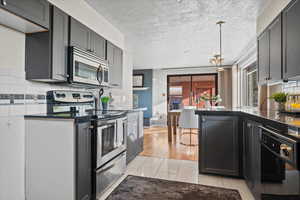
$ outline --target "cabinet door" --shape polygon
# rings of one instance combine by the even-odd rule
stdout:
[[[105,39],[96,33],[94,32],[92,32],[91,35],[91,43],[92,51],[99,57],[103,59],[105,59]]]
[[[107,40],[106,47],[106,59],[108,62],[109,66],[112,66],[114,63],[114,45],[108,41]]]
[[[91,51],[90,42],[90,36],[91,32],[90,29],[73,18],[71,18],[70,29],[70,45],[73,46],[83,49],[83,50],[87,50]]]
[[[52,28],[51,27],[52,35],[52,78],[56,80],[67,81],[67,71],[68,39],[68,15],[62,11],[55,7],[53,7]]]
[[[269,48],[270,50],[269,31],[265,31],[258,39],[258,79],[260,84],[265,84],[266,82],[269,78],[270,62],[269,64],[270,55]]]
[[[253,163],[252,166],[252,175],[254,186],[252,191],[253,191],[254,196],[255,196],[257,200],[259,196],[260,198],[261,183],[260,185],[261,179],[261,154],[260,135],[260,129],[259,126],[261,125],[255,122],[253,123],[252,134],[252,159],[251,159]]]
[[[245,121],[244,126],[244,160],[243,164],[244,168],[244,177],[249,188],[252,192],[252,194],[257,198],[255,199],[259,199],[260,193],[260,182],[261,178],[260,161],[261,157],[260,144],[260,131],[259,126],[261,125],[257,123],[252,121]]]
[[[91,199],[92,187],[92,162],[91,158],[92,158],[91,152],[92,146],[90,123],[91,122],[86,122],[88,123],[81,123],[77,125],[77,133],[76,131],[77,137],[77,168],[76,172],[77,178],[77,189],[76,187],[77,195],[77,200],[89,200]]]
[[[249,188],[252,189],[254,186],[253,176],[251,172],[252,166],[252,161],[251,163],[252,157],[252,137],[253,139],[252,132],[252,125],[249,121],[245,121],[244,123],[243,132],[244,130],[243,137],[244,135],[243,144],[243,165],[244,177]]]
[[[30,21],[34,23],[42,26],[46,28],[49,28],[49,5],[48,1],[44,0],[3,0],[0,2],[7,2],[5,3],[1,3],[0,6],[5,9],[17,15]]]
[[[143,118],[144,114],[143,111],[140,111],[138,115],[139,115],[138,118],[138,154],[142,152],[143,151],[144,139],[144,126],[143,124],[144,120],[144,116]]]
[[[110,77],[109,81],[111,85],[120,87],[122,86],[123,76],[123,54],[122,49],[118,48],[119,47],[114,47],[113,54],[113,64],[110,65]]]
[[[278,81],[282,79],[282,37],[281,14],[269,27],[270,35],[270,80],[274,81]]]
[[[135,113],[129,113],[128,116],[128,122],[127,141],[127,155],[126,162],[128,163],[134,159],[137,156],[138,152],[138,146],[139,142],[138,133],[138,117],[137,113],[133,112]]]
[[[300,75],[300,69],[299,65],[300,61],[300,36],[299,38],[300,32],[299,20],[300,18],[300,2],[297,0],[295,0],[291,5],[284,10],[283,15],[283,27],[284,41],[283,39],[284,45],[284,51],[285,49],[284,56],[284,66],[285,64],[284,73],[284,78],[287,79],[293,78]]]
[[[201,136],[200,140],[201,142],[200,146],[201,150],[200,171],[204,173],[210,173],[223,175],[238,176],[239,174],[239,157],[238,134],[238,118],[235,116],[202,116],[202,126]]]

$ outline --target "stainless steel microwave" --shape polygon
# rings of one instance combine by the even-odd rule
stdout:
[[[78,84],[86,84],[96,86],[108,86],[109,84],[109,70],[108,65],[106,61],[98,57],[94,54],[90,52],[82,50],[76,47],[71,46],[69,50],[69,82],[73,84],[73,83]]]

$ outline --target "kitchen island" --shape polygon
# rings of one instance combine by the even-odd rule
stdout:
[[[261,111],[250,109],[238,109],[210,109],[196,110],[195,112],[199,117],[199,173],[215,174],[219,175],[236,177],[245,179],[249,188],[252,192],[256,199],[262,199],[261,196],[266,193],[272,194],[277,192],[282,193],[289,196],[293,186],[285,184],[289,182],[300,183],[299,176],[299,155],[300,153],[298,148],[300,140],[298,133],[300,126],[300,117],[290,115],[282,114],[276,111]],[[277,189],[272,188],[271,193],[269,190],[271,183],[266,186],[265,182],[275,182]],[[297,192],[293,192],[298,199],[299,191],[298,187]],[[292,172],[296,176],[290,176]]]

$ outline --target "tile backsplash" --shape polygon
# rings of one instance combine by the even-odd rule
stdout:
[[[282,88],[283,91],[287,93],[300,93],[300,81],[290,81],[287,83],[283,83]]]

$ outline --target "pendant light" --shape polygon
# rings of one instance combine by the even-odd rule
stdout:
[[[224,71],[224,69],[222,63],[225,60],[222,57],[222,25],[226,22],[224,21],[219,21],[215,24],[219,25],[220,31],[219,29],[220,36],[219,53],[219,54],[212,56],[214,57],[210,59],[210,63],[213,64],[214,64],[218,67],[217,71]]]

